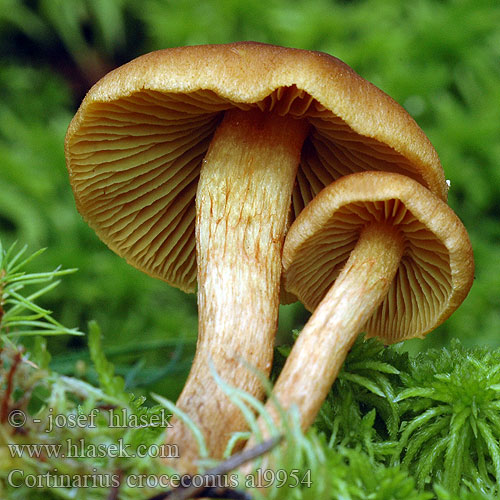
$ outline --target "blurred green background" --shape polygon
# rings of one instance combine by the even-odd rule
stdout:
[[[37,270],[76,266],[80,271],[70,276],[43,302],[65,326],[77,326],[86,332],[88,320],[97,319],[104,333],[108,353],[134,391],[152,390],[174,399],[182,385],[193,354],[197,328],[195,296],[186,295],[131,268],[98,240],[76,211],[65,168],[63,144],[66,127],[88,88],[107,71],[141,54],[156,49],[191,44],[253,40],[300,48],[319,50],[336,55],[403,105],[429,136],[439,154],[451,186],[449,202],[469,230],[476,257],[476,281],[466,302],[445,324],[422,341],[413,341],[406,347],[414,351],[448,343],[451,337],[460,337],[465,344],[500,345],[500,4],[497,0],[281,0],[0,0],[0,237],[5,245],[17,240],[32,249],[49,248],[36,262]],[[53,366],[57,371],[93,377],[87,366],[85,339],[55,339],[52,344]],[[281,308],[279,342],[289,341],[291,328],[300,328],[308,316],[299,304]]]

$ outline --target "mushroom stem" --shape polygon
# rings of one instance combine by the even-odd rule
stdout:
[[[266,406],[273,416],[275,422],[279,422],[279,415],[274,401],[278,402],[283,408],[288,409],[294,404],[299,408],[302,428],[307,429],[313,422],[340,369],[351,346],[367,321],[387,294],[396,272],[404,251],[404,240],[396,227],[382,223],[372,223],[362,230],[356,245],[337,279],[315,310],[297,339],[274,387],[272,395]]]
[[[249,367],[268,375],[272,364],[273,342],[277,326],[282,248],[295,177],[308,127],[307,122],[257,110],[232,110],[227,112],[212,141],[202,167],[196,201],[196,234],[197,244],[199,329],[196,353],[189,377],[176,405],[189,415],[202,431],[211,456],[221,457],[232,432],[246,430],[246,423],[240,411],[221,390],[210,373],[210,363],[225,382],[262,399],[264,394],[258,379]],[[178,469],[191,470],[198,455],[198,448],[191,433],[181,422],[175,421],[167,440],[179,446],[180,460],[174,465]]]

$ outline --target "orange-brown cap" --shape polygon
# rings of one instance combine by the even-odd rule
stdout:
[[[355,245],[362,229],[372,223],[384,223],[398,229],[404,240],[404,253],[394,279],[384,300],[363,328],[369,336],[376,336],[389,343],[424,335],[446,320],[463,301],[472,285],[474,269],[473,254],[468,235],[460,220],[448,205],[416,181],[400,174],[377,172],[365,172],[345,176],[326,188],[305,208],[292,225],[286,238],[283,253],[284,281],[286,289],[298,297],[310,311],[314,310],[336,279]]]
[[[89,91],[68,129],[65,146],[67,164],[78,209],[84,218],[108,246],[136,267],[185,290],[193,291],[196,281],[196,263],[194,229],[195,211],[194,200],[201,165],[211,139],[224,111],[234,107],[244,109],[256,108],[310,120],[310,133],[304,145],[292,199],[293,219],[322,188],[341,176],[357,171],[376,170],[399,172],[415,179],[445,200],[447,195],[447,187],[437,154],[423,132],[401,106],[336,58],[323,53],[279,47],[251,42],[223,45],[194,46],[168,49],[144,55],[106,75]]]

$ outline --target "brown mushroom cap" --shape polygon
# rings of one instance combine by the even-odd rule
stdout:
[[[284,48],[251,42],[224,45],[195,46],[162,50],[142,56],[108,74],[89,91],[67,132],[65,147],[68,168],[78,209],[84,218],[106,244],[131,264],[149,274],[187,291],[194,291],[196,282],[195,227],[195,196],[201,164],[224,111],[234,107],[244,109],[256,108],[310,121],[310,132],[305,142],[292,199],[293,219],[322,188],[343,175],[364,170],[396,171],[416,180],[446,200],[447,188],[437,154],[423,132],[401,106],[337,59],[324,53]]]
[[[306,207],[291,227],[286,238],[283,253],[284,281],[286,289],[298,297],[310,311],[314,310],[335,281],[357,242],[361,230],[373,222],[384,223],[397,228],[404,239],[404,253],[394,279],[385,298],[365,325],[364,331],[370,336],[380,337],[387,344],[414,337],[421,337],[446,320],[465,298],[472,284],[474,269],[472,249],[464,226],[449,206],[417,182],[399,174],[375,172],[366,172],[347,176],[336,181],[335,185],[322,191],[311,204]]]

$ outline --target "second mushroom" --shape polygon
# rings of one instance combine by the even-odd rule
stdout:
[[[465,298],[472,284],[474,267],[471,245],[464,226],[449,206],[417,182],[399,174],[376,172],[364,172],[343,177],[324,189],[300,214],[289,230],[283,252],[284,280],[286,289],[300,299],[313,314],[298,337],[274,387],[268,408],[278,418],[276,399],[285,409],[295,405],[300,409],[301,425],[305,429],[312,424],[356,337],[361,331],[381,339],[388,344],[415,337],[422,337],[449,317]]]

